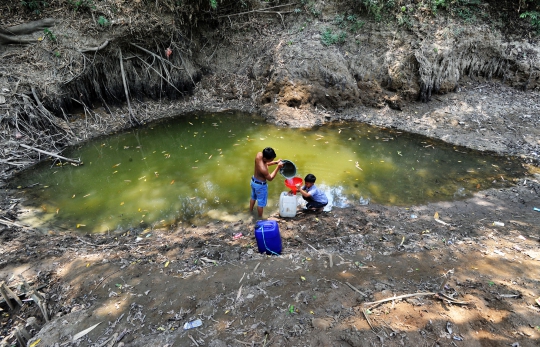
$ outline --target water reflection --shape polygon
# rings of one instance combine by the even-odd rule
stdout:
[[[197,114],[166,120],[139,129],[95,140],[65,152],[66,156],[81,157],[86,164],[80,168],[69,165],[51,167],[50,162],[39,165],[20,176],[14,185],[24,187],[39,183],[32,188],[20,189],[28,201],[39,209],[31,224],[49,228],[79,229],[87,232],[101,232],[170,224],[178,220],[195,223],[206,218],[225,220],[248,219],[249,185],[255,154],[266,146],[274,147],[279,158],[291,160],[296,164],[300,178],[311,172],[317,176],[317,186],[325,191],[329,199],[327,210],[372,202],[397,205],[409,205],[464,198],[481,189],[504,186],[524,173],[520,163],[508,159],[469,152],[430,139],[375,128],[355,123],[337,123],[311,129],[280,128],[266,123],[259,117],[247,114],[220,113],[216,114]],[[279,193],[287,190],[281,176],[269,184],[269,200],[264,216],[278,211]]]

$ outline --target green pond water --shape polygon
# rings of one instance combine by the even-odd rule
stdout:
[[[279,159],[288,159],[297,166],[297,175],[303,178],[310,172],[318,178],[316,184],[325,191],[330,201],[327,210],[372,202],[381,204],[410,206],[436,201],[462,199],[479,190],[502,186],[523,175],[524,170],[518,161],[507,158],[487,155],[454,147],[428,138],[376,128],[357,123],[336,123],[308,129],[293,129],[273,126],[257,116],[240,113],[217,113],[184,115],[88,142],[65,151],[64,156],[83,159],[84,166],[60,165],[46,161],[19,175],[14,182],[34,212],[26,215],[23,222],[45,230],[79,230],[83,232],[106,232],[165,225],[177,222],[196,223],[210,220],[247,220],[253,215],[249,213],[250,178],[253,174],[254,156],[265,147],[273,147]],[[264,214],[265,218],[279,210],[279,194],[288,190],[280,174],[269,185],[269,200]]]

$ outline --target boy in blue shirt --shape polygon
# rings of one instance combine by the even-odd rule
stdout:
[[[307,174],[304,180],[305,183],[303,188],[300,184],[297,185],[298,189],[298,192],[300,192],[303,198],[307,202],[306,209],[317,212],[321,212],[328,203],[328,199],[324,192],[318,189],[315,185],[316,177],[312,174]]]

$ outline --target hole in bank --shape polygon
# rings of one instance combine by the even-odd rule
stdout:
[[[456,147],[429,138],[368,126],[364,124],[341,122],[308,129],[293,129],[274,126],[255,115],[240,113],[196,113],[167,119],[140,128],[93,140],[64,151],[63,156],[83,159],[84,166],[61,165],[47,161],[21,173],[13,180],[12,187],[18,187],[29,212],[21,216],[21,221],[41,230],[79,230],[84,233],[115,231],[166,225],[178,222],[202,224],[210,220],[232,221],[249,219],[250,178],[253,174],[255,154],[266,147],[273,147],[279,159],[287,159],[294,163],[297,176],[302,179],[309,173],[316,175],[316,186],[324,191],[330,201],[325,210],[372,202],[389,205],[406,206],[467,198],[476,191],[509,186],[515,179],[523,176],[526,172],[518,160],[485,154]],[[278,212],[281,193],[291,191],[280,174],[269,185],[268,205],[264,213],[265,217]]]

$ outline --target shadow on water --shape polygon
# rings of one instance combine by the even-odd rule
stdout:
[[[432,139],[355,123],[340,122],[309,129],[282,128],[269,124],[256,115],[229,112],[209,114],[197,113],[159,121],[140,128],[93,140],[67,150],[65,156],[82,158],[85,164],[80,167],[42,163],[24,172],[14,180],[33,212],[22,218],[24,222],[45,230],[52,228],[78,229],[84,232],[105,232],[172,224],[177,221],[194,223],[206,219],[232,221],[251,218],[247,210],[249,198],[249,178],[253,173],[254,155],[265,147],[273,147],[279,158],[294,161],[300,177],[313,172],[317,177],[317,184],[329,197],[328,209],[372,202],[389,205],[409,205],[466,198],[476,191],[496,187],[508,186],[515,178],[523,176],[524,170],[517,160],[458,148]],[[264,215],[277,212],[280,192],[287,190],[280,175],[269,186],[269,201]]]

